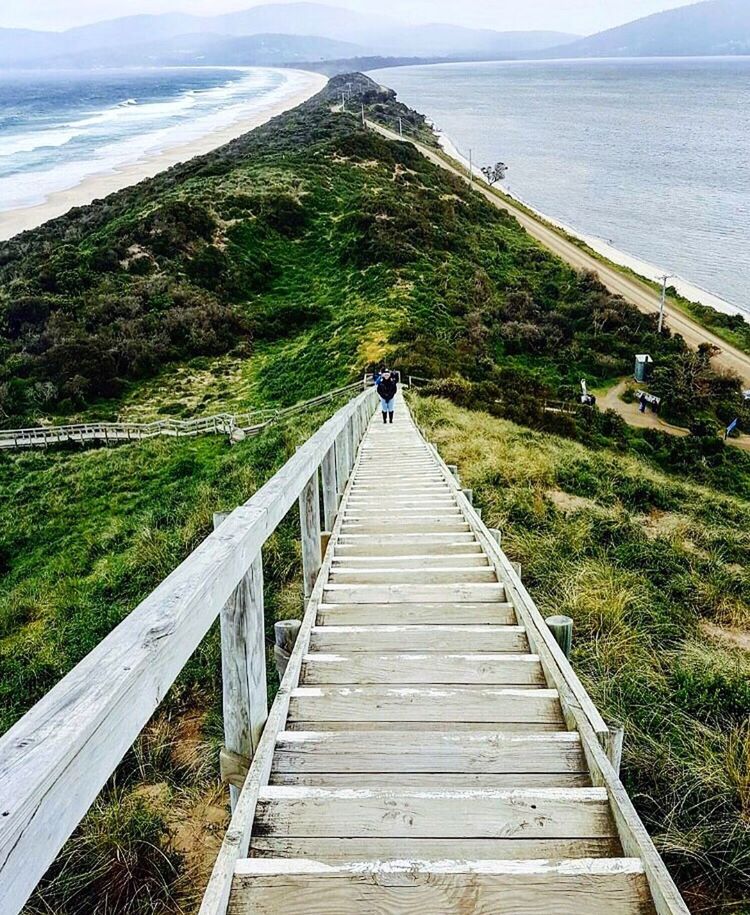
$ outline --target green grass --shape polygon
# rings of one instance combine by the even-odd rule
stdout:
[[[538,433],[437,399],[414,397],[415,416],[447,461],[458,465],[464,485],[473,489],[488,525],[502,529],[504,550],[523,565],[524,578],[543,614],[564,613],[575,620],[573,662],[600,709],[609,720],[624,723],[626,733],[623,778],[645,823],[695,912],[737,912],[747,905],[750,859],[750,657],[730,642],[710,640],[701,628],[702,620],[716,623],[728,629],[750,630],[750,502],[662,474],[640,459]]]

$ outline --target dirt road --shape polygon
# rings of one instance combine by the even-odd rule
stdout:
[[[652,428],[674,436],[684,437],[690,434],[688,429],[672,425],[666,422],[648,408],[641,414],[638,402],[628,403],[620,399],[622,394],[628,386],[633,384],[630,378],[621,381],[604,395],[597,396],[597,407],[603,411],[610,409],[618,413],[629,425],[639,428]],[[750,451],[750,435],[740,435],[739,437],[726,439],[726,445]]]
[[[660,297],[644,283],[638,281],[603,263],[574,244],[560,233],[500,196],[483,184],[476,182],[474,187],[495,206],[513,214],[529,234],[558,256],[577,269],[594,271],[610,292],[620,295],[646,313],[659,312]],[[667,303],[665,312],[668,325],[673,332],[681,335],[693,349],[703,342],[712,343],[721,350],[714,363],[738,373],[746,387],[750,387],[750,356],[731,346]],[[436,152],[412,139],[407,139],[429,160],[454,174],[466,179],[466,172],[459,164],[453,165]],[[390,139],[400,140],[399,134],[371,121],[367,121],[369,127]]]

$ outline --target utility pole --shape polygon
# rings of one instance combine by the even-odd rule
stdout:
[[[398,119],[399,129],[399,136],[402,141],[403,139],[403,134],[402,119],[399,115]]]
[[[346,113],[346,100],[344,92],[342,91],[341,97],[342,103],[342,111]]]
[[[362,125],[365,129],[366,127],[366,122],[364,104],[362,101],[361,106],[361,111]]]
[[[667,281],[674,275],[664,275],[662,278],[662,290],[659,315],[658,328],[658,333],[661,334],[663,329],[665,307],[666,301],[666,297]]]
[[[470,147],[469,152],[469,182],[470,186],[473,186],[473,151]]]

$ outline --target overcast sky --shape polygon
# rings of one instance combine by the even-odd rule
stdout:
[[[526,29],[551,29],[588,34],[652,13],[684,5],[688,0],[458,0],[328,0],[320,1],[336,5],[385,14],[415,22],[440,21],[505,30]],[[154,13],[176,11],[204,14],[213,14],[248,8],[261,4],[248,0],[127,0],[0,0],[0,26],[61,29],[70,26],[136,13]]]

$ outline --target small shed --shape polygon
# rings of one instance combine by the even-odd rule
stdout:
[[[634,376],[635,380],[642,383],[647,381],[651,373],[653,365],[653,360],[649,354],[636,354],[635,359]]]

